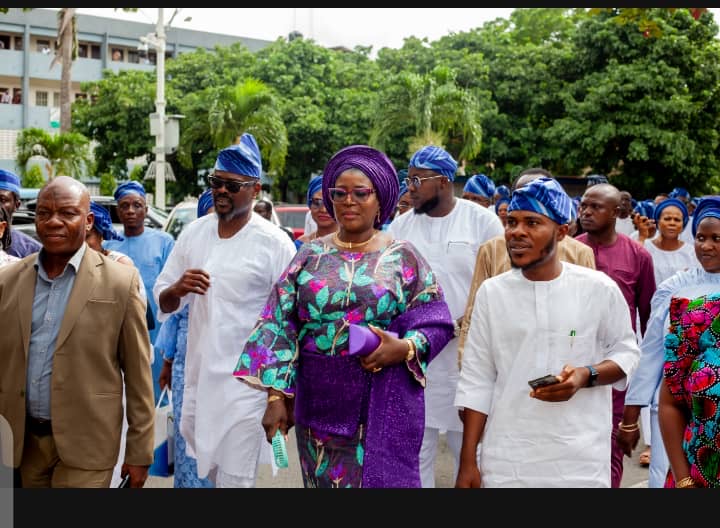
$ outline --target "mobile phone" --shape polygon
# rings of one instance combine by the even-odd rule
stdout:
[[[128,473],[122,480],[118,486],[118,488],[129,488],[130,486],[130,474]]]
[[[533,390],[542,387],[559,383],[557,376],[550,374],[528,381],[528,383]]]

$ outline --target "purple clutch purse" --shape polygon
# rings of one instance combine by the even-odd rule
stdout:
[[[380,337],[375,334],[370,328],[363,326],[352,324],[349,327],[349,348],[348,355],[366,356],[375,350],[380,344]],[[389,331],[386,331],[387,333],[397,337],[397,333]]]

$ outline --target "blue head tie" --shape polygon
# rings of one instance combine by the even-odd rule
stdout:
[[[499,214],[499,209],[500,205],[504,203],[509,205],[510,201],[511,201],[509,197],[502,196],[501,197],[497,199],[494,206],[496,214]]]
[[[117,233],[113,227],[110,215],[106,208],[91,200],[90,205],[90,209],[93,214],[94,212],[94,221],[93,226],[101,235],[104,240],[116,240],[121,241],[125,238],[118,233]]]
[[[634,211],[639,213],[642,216],[649,218],[654,218],[655,204],[653,200],[643,200],[635,207]]]
[[[211,207],[213,207],[214,203],[211,189],[206,189],[200,196],[198,200],[197,211],[197,217],[199,218],[206,215]]]
[[[561,225],[570,223],[572,213],[572,201],[557,180],[543,176],[534,180],[514,191],[508,209],[508,213],[515,210],[531,211],[546,216],[555,222]]]
[[[682,187],[675,187],[669,194],[670,199],[671,198],[679,198],[690,199],[690,194],[688,190]]]
[[[144,199],[145,199],[146,195],[145,189],[139,182],[132,180],[119,184],[114,193],[114,197],[116,201],[118,201],[125,196],[132,194],[136,194]]]
[[[503,197],[505,197],[509,199],[511,198],[511,191],[509,187],[505,185],[500,185],[496,187],[495,192],[498,196]]]
[[[428,169],[445,176],[451,181],[454,181],[455,173],[457,170],[457,162],[449,153],[440,147],[434,146],[425,146],[414,153],[409,162],[408,168]]]
[[[680,200],[676,198],[668,198],[659,204],[655,206],[654,215],[654,219],[657,226],[661,216],[662,211],[666,208],[670,206],[674,206],[678,208],[681,212],[683,217],[683,228],[685,228],[689,220],[689,214],[686,205]]]
[[[482,196],[489,199],[493,199],[496,190],[494,182],[487,176],[483,174],[477,174],[469,178],[464,187],[463,192],[466,192]]]
[[[0,169],[0,190],[7,190],[13,192],[19,198],[21,185],[20,180],[18,176],[11,172],[6,170]]]
[[[240,143],[229,146],[220,151],[217,157],[214,169],[253,178],[260,179],[262,172],[262,160],[260,150],[256,141],[253,135],[249,133],[245,133],[241,136]]]
[[[710,217],[720,219],[720,196],[707,196],[700,199],[697,208],[695,209],[693,217],[692,230],[693,237],[695,237],[700,223],[703,219]]]
[[[322,175],[318,175],[313,177],[310,181],[308,185],[307,196],[307,204],[309,208],[312,203],[312,199],[313,195],[322,190],[322,185],[323,179]]]

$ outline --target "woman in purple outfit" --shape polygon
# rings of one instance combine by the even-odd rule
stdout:
[[[278,281],[238,361],[234,376],[269,393],[263,424],[269,442],[278,428],[285,434],[294,425],[305,487],[420,487],[419,454],[424,426],[424,387],[426,366],[453,336],[453,324],[444,296],[429,265],[409,242],[394,239],[380,228],[396,212],[399,181],[392,163],[384,153],[364,145],[353,145],[340,150],[330,159],[323,173],[322,192],[326,209],[338,222],[340,230],[304,244]],[[349,354],[348,329],[352,323],[371,327],[382,338],[379,346],[364,358]],[[383,330],[396,332],[396,338]]]

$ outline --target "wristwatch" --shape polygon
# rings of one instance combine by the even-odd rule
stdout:
[[[586,387],[592,387],[596,385],[597,384],[598,372],[592,365],[585,365],[587,366],[583,367],[588,369],[590,374],[587,382]]]

